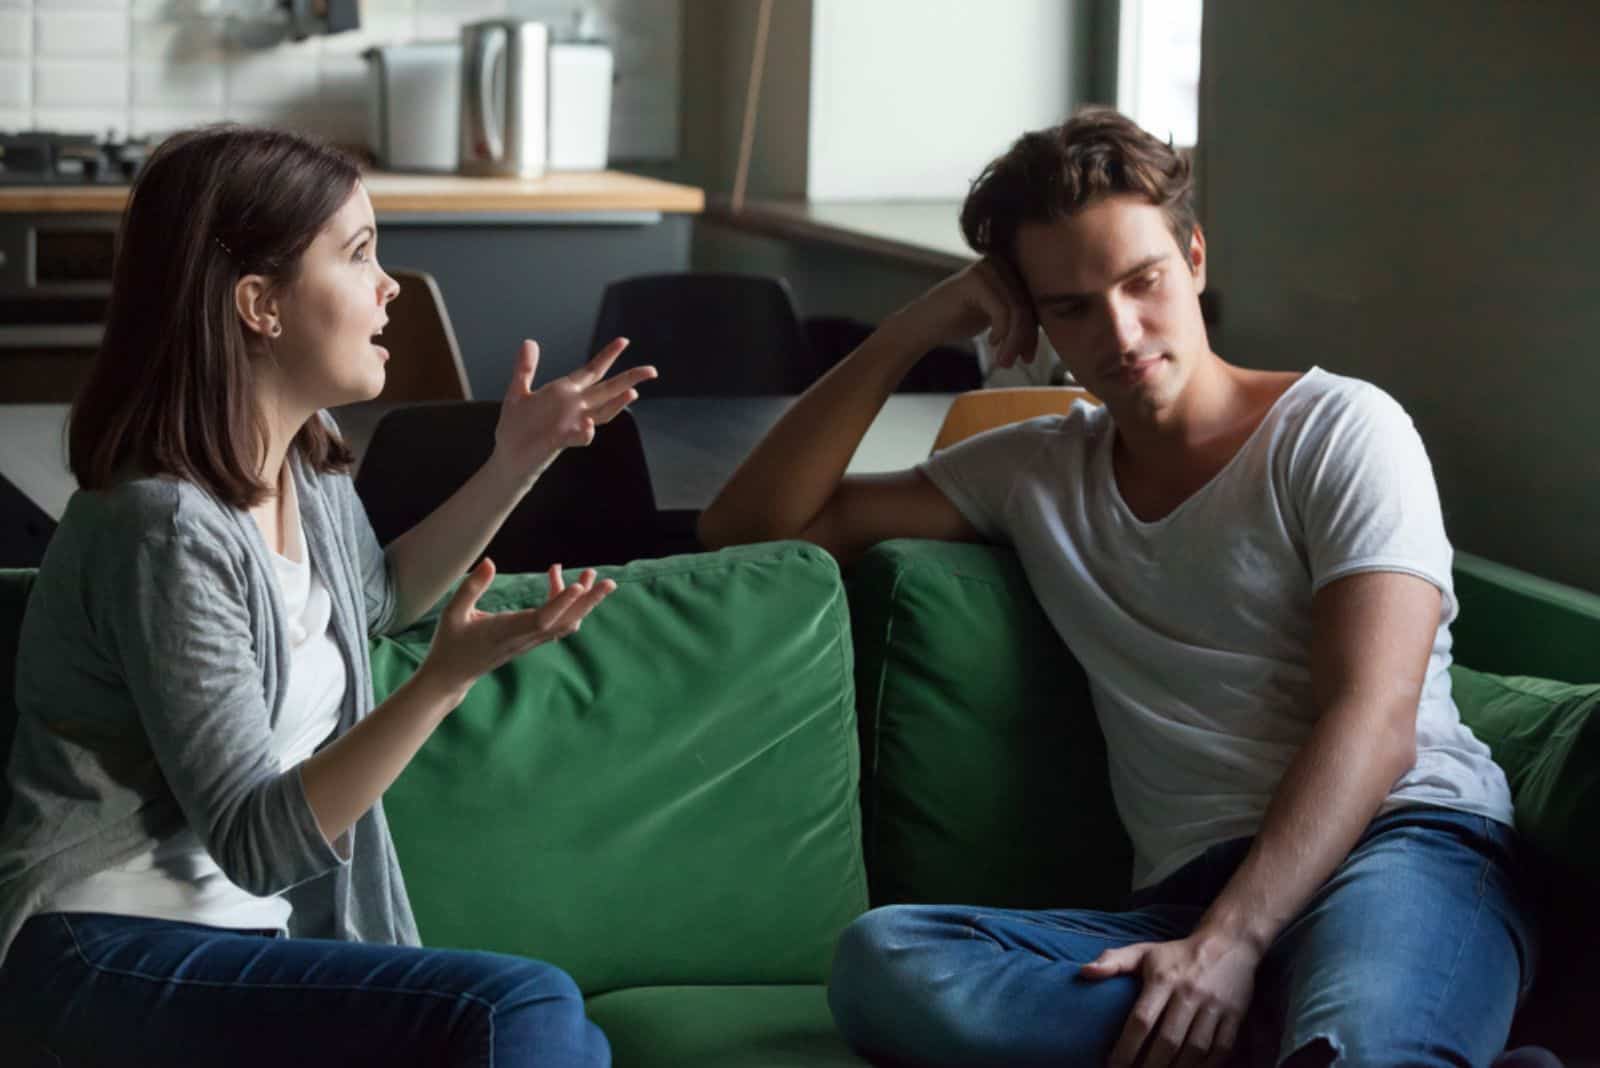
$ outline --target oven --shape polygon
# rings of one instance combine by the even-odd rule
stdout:
[[[42,213],[0,213],[0,403],[71,401],[98,346],[109,301],[119,216],[107,214],[62,214]]]

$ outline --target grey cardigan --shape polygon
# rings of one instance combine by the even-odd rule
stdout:
[[[191,482],[140,477],[101,491],[75,493],[47,550],[25,612],[18,649],[15,695],[19,718],[8,774],[14,795],[0,837],[0,964],[22,923],[69,883],[137,856],[188,823],[228,878],[253,895],[285,893],[293,906],[292,935],[415,945],[419,939],[380,802],[331,848],[318,829],[296,768],[281,773],[269,749],[270,731],[281,714],[289,664],[285,611],[265,543],[249,514],[222,504]],[[331,630],[349,671],[338,732],[372,709],[373,689],[367,639],[393,622],[394,579],[348,476],[318,475],[291,454],[307,548],[332,598]]]

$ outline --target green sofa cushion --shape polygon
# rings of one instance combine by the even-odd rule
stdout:
[[[814,545],[780,543],[603,568],[620,586],[571,638],[539,647],[480,680],[386,795],[385,804],[423,939],[429,944],[505,951],[550,961],[569,971],[587,994],[655,984],[812,983],[823,981],[837,933],[867,905],[857,806],[858,771],[847,607],[835,562]],[[424,655],[433,629],[431,619],[374,646],[374,673],[380,697],[409,676]],[[493,611],[543,602],[544,575],[501,576],[479,604]]]
[[[1540,851],[1600,886],[1600,769],[1600,685],[1576,685],[1529,677],[1508,677],[1478,672],[1458,665],[1452,669],[1453,693],[1464,722],[1485,742],[1506,774],[1512,790],[1517,828]]]
[[[857,701],[862,735],[864,836],[873,903],[955,902],[1013,907],[1110,906],[1124,897],[1130,884],[1131,849],[1111,801],[1103,742],[1081,670],[1039,607],[1013,553],[979,545],[918,541],[888,541],[863,556],[847,577],[857,655]]]
[[[610,1039],[614,1063],[621,1068],[748,1068],[864,1068],[868,1062],[855,1056],[834,1028],[824,986],[747,986],[661,987],[619,990],[589,1000],[588,1013]]]

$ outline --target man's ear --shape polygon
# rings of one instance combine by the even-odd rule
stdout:
[[[240,278],[234,292],[236,310],[245,329],[268,339],[277,336],[283,331],[279,320],[278,303],[266,278],[258,274],[249,274]]]
[[[1202,228],[1198,224],[1194,227],[1187,253],[1187,260],[1196,283],[1196,293],[1204,292],[1206,283],[1206,246]]]

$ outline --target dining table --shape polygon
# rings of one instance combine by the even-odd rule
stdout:
[[[658,508],[665,511],[698,511],[707,506],[751,449],[797,399],[794,395],[643,397],[630,407],[639,428]],[[58,519],[76,486],[67,464],[66,431],[68,404],[0,404],[0,473],[52,519]],[[899,393],[890,396],[862,439],[847,470],[851,474],[892,471],[911,467],[927,456],[955,393]],[[380,400],[342,407],[333,412],[342,433],[360,462],[380,418],[395,407]]]

